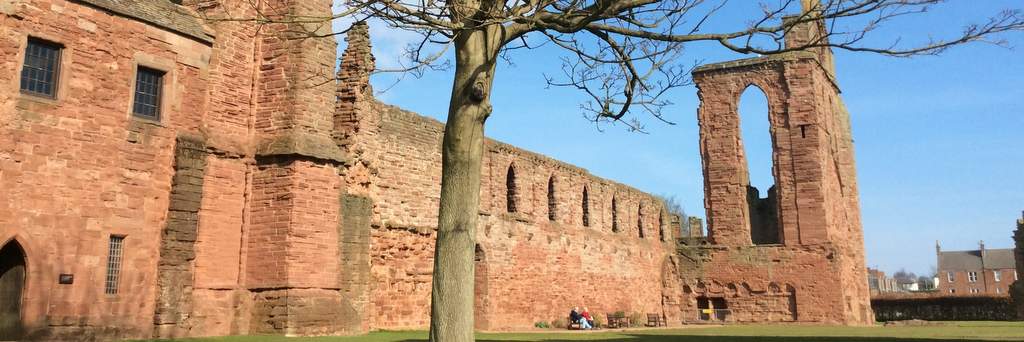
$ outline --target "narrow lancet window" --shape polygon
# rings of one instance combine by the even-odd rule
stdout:
[[[618,225],[617,212],[617,201],[615,197],[613,197],[612,200],[611,205],[612,227],[612,231],[617,233],[620,230]]]
[[[556,221],[556,209],[557,211],[555,192],[554,178],[553,176],[549,178],[548,187],[548,217],[549,221]]]
[[[643,228],[643,211],[642,204],[638,205],[637,224],[638,237],[642,239],[646,237],[645,236]]]
[[[517,212],[516,193],[516,177],[514,167],[510,165],[507,171],[506,180],[506,196],[507,212],[512,213]]]
[[[589,203],[588,189],[584,186],[582,197],[582,222],[583,226],[588,227],[590,226]]]

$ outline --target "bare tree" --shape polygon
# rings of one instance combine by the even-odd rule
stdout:
[[[473,340],[474,250],[477,225],[485,122],[492,111],[490,100],[496,65],[509,51],[535,48],[540,44],[552,44],[569,52],[562,62],[562,76],[546,78],[549,85],[572,87],[590,97],[581,107],[587,117],[597,123],[622,123],[634,130],[642,130],[641,116],[662,120],[661,110],[670,103],[663,96],[671,89],[690,84],[688,68],[678,62],[684,42],[711,42],[738,53],[777,54],[798,50],[831,48],[903,57],[939,53],[952,46],[970,42],[1003,43],[995,39],[999,33],[1024,29],[1024,14],[1019,10],[1004,10],[979,24],[966,26],[960,35],[943,40],[928,39],[918,44],[906,44],[896,37],[886,44],[871,45],[867,38],[883,24],[907,15],[921,14],[943,0],[773,0],[760,3],[761,14],[751,19],[746,27],[730,32],[705,32],[705,24],[723,9],[727,0],[346,0],[347,10],[335,16],[354,16],[356,20],[380,19],[394,28],[420,33],[422,40],[407,51],[412,63],[401,71],[418,72],[436,65],[448,50],[454,49],[455,72],[442,148],[442,184],[434,262],[430,335],[430,341],[459,342]],[[782,37],[788,32],[809,24],[820,28],[820,33],[800,45],[787,45]],[[335,18],[260,16],[258,22],[295,22],[306,24]],[[308,31],[308,36],[323,35],[318,27]]]

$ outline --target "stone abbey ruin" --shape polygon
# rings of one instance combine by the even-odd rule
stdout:
[[[0,189],[0,335],[33,338],[134,338],[256,334],[318,335],[359,333],[374,329],[424,328],[428,325],[433,244],[439,194],[442,123],[374,100],[368,83],[374,65],[367,28],[357,24],[349,32],[339,69],[336,38],[285,39],[290,24],[259,25],[243,21],[201,22],[187,10],[245,12],[244,1],[174,3],[168,0],[21,0],[0,4]],[[671,326],[718,318],[730,322],[804,322],[857,325],[871,322],[850,125],[833,72],[831,52],[826,48],[701,66],[693,74],[702,101],[698,113],[708,236],[679,236],[680,218],[667,213],[660,198],[590,174],[586,170],[496,141],[488,141],[485,154],[476,265],[476,322],[482,331],[527,328],[539,321],[561,320],[573,305],[586,305],[597,314],[617,311],[661,314]],[[740,94],[751,85],[763,89],[769,100],[775,186],[763,200],[750,188],[736,110]],[[311,15],[331,14],[329,0],[275,1],[282,10]],[[815,38],[821,27],[810,25],[788,33],[789,45]],[[594,291],[581,295],[564,279],[587,279]]]

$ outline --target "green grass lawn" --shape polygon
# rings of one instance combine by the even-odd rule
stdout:
[[[806,342],[816,341],[835,342],[923,341],[991,341],[995,340],[1010,341],[1024,341],[1024,322],[949,322],[945,323],[932,323],[926,326],[854,327],[777,325],[754,325],[711,327],[690,327],[679,329],[641,329],[621,331],[581,332],[567,332],[559,330],[541,331],[534,333],[477,333],[477,341],[600,341],[657,342],[677,341],[682,342],[781,342],[785,341]],[[178,341],[211,342],[340,342],[356,341],[377,342],[417,342],[426,341],[426,333],[421,331],[398,331],[394,332],[375,332],[368,335],[351,337],[327,337],[293,338],[274,336],[245,336],[175,340]]]

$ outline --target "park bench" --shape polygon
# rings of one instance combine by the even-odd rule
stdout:
[[[624,313],[612,313],[610,314],[606,314],[607,320],[606,324],[608,328],[624,328],[629,326],[628,319]]]
[[[578,322],[574,322],[571,316],[570,316],[568,317],[567,318],[567,323],[568,321],[567,328],[569,330],[582,330],[582,325]]]
[[[667,324],[660,314],[654,313],[647,313],[647,322],[646,326],[650,327],[654,327],[667,326]]]

